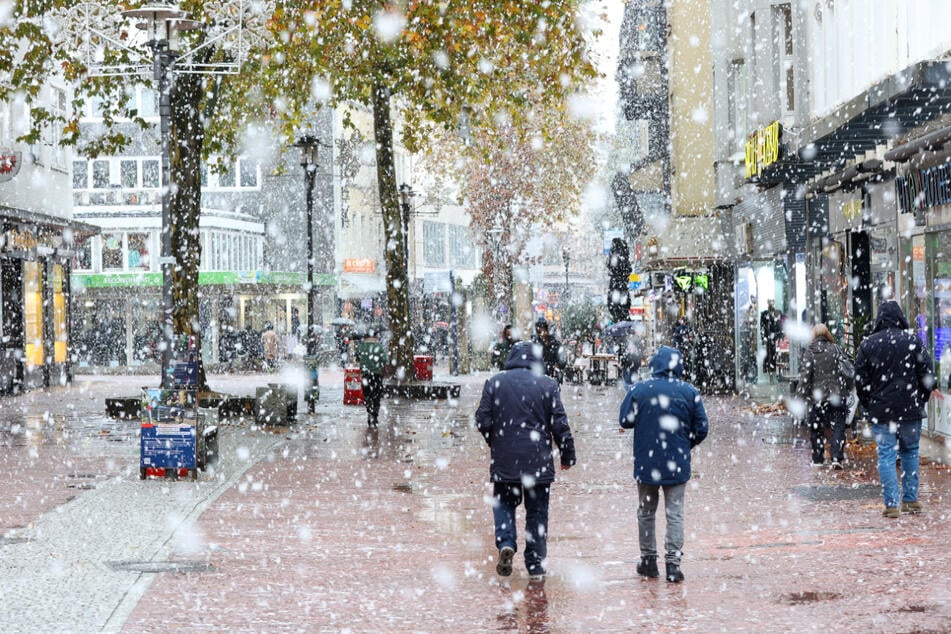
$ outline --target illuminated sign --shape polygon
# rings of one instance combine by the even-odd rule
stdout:
[[[746,178],[750,179],[760,175],[764,168],[778,161],[780,157],[781,138],[782,132],[781,125],[777,120],[765,128],[754,132],[748,139],[745,145],[745,156]]]
[[[9,181],[18,174],[22,163],[22,153],[13,151],[6,147],[0,147],[0,182]]]
[[[350,273],[373,273],[375,270],[375,260],[371,258],[347,258],[343,260],[343,271]]]

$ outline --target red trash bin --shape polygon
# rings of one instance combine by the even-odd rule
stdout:
[[[343,403],[350,405],[360,405],[364,404],[364,396],[362,386],[362,374],[359,367],[347,367],[344,371],[344,392]]]
[[[423,381],[428,381],[433,379],[433,371],[434,357],[429,355],[416,355],[414,357],[415,379]]]

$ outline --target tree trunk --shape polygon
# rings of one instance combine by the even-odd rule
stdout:
[[[393,132],[390,114],[390,95],[388,87],[378,84],[374,90],[373,103],[374,129],[377,157],[377,176],[383,219],[385,241],[384,258],[386,263],[387,309],[390,334],[389,357],[397,381],[405,381],[413,377],[413,339],[409,316],[409,290],[407,264],[403,247],[402,219],[397,192],[393,146]]]
[[[201,331],[199,319],[199,296],[198,277],[201,252],[199,225],[201,206],[201,157],[204,138],[204,127],[201,117],[202,77],[194,74],[178,74],[171,92],[170,151],[170,222],[171,254],[177,260],[172,272],[173,322],[173,340],[177,341],[181,336],[198,335],[199,346],[201,341]],[[199,348],[198,355],[198,388],[203,391],[209,390]]]

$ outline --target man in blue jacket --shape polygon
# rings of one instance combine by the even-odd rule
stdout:
[[[691,472],[691,449],[703,441],[708,433],[708,420],[698,389],[682,380],[683,365],[681,352],[663,345],[650,360],[652,376],[649,380],[633,383],[620,406],[619,423],[622,429],[633,429],[634,478],[638,486],[639,503],[637,512],[641,558],[636,570],[639,575],[654,578],[659,577],[655,528],[655,517],[660,491],[664,493],[667,526],[665,540],[666,578],[668,582],[680,582],[685,578],[680,569],[684,536],[684,494]]]
[[[548,515],[550,488],[555,479],[553,444],[558,448],[562,471],[575,464],[575,452],[573,440],[557,382],[544,374],[544,364],[541,345],[530,342],[517,342],[511,349],[504,370],[487,380],[475,416],[477,427],[489,446],[491,455],[490,476],[494,491],[493,513],[495,528],[495,540],[499,553],[496,569],[499,575],[507,576],[512,573],[512,561],[517,550],[515,519],[516,508],[525,500],[525,564],[532,579],[543,579],[546,573],[545,560],[547,555]]]
[[[855,382],[858,398],[869,417],[877,448],[879,473],[885,506],[884,517],[897,518],[902,513],[920,513],[922,509],[918,496],[919,445],[922,420],[926,417],[925,406],[936,385],[930,356],[918,336],[909,330],[909,325],[898,303],[894,301],[885,301],[879,308],[873,333],[863,340],[859,347],[855,364]],[[896,444],[901,462],[901,492],[896,471]],[[902,501],[899,508],[899,493]]]

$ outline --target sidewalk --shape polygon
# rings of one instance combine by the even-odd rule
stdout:
[[[802,432],[785,417],[757,415],[747,401],[731,397],[706,398],[712,434],[694,453],[695,476],[688,491],[683,585],[638,578],[634,483],[631,479],[631,434],[618,434],[615,416],[621,393],[613,387],[564,386],[564,398],[576,439],[580,465],[560,475],[552,493],[549,579],[530,584],[518,555],[514,576],[501,581],[494,572],[487,451],[471,420],[486,375],[455,377],[462,385],[460,398],[452,401],[387,401],[379,431],[367,430],[363,408],[342,405],[342,382],[322,375],[319,411],[286,430],[262,431],[240,424],[224,426],[223,464],[197,482],[138,481],[136,438],[58,445],[59,457],[40,442],[19,444],[23,435],[4,432],[2,476],[14,479],[19,466],[29,463],[33,475],[17,485],[18,504],[0,504],[7,543],[0,541],[1,593],[0,621],[17,631],[178,631],[437,632],[531,631],[554,632],[797,632],[813,630],[843,632],[947,631],[951,616],[951,522],[951,472],[924,460],[921,491],[925,514],[883,519],[873,459],[863,454],[845,472],[812,468]],[[120,386],[109,379],[82,389],[4,400],[2,410],[36,414],[42,408],[92,413],[95,399]],[[63,504],[64,475],[97,461],[105,476],[91,479],[92,488],[68,490],[76,499]],[[215,389],[236,391],[268,382],[261,377],[211,378]],[[9,510],[15,506],[26,520],[10,532]],[[52,538],[53,521],[79,534]],[[115,570],[119,558],[141,564],[134,570]]]

